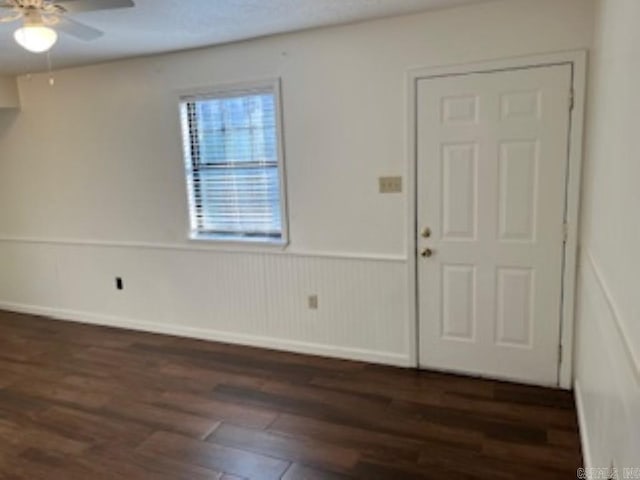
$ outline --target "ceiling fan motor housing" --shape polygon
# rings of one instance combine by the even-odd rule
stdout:
[[[45,0],[14,0],[14,2],[18,7],[26,9],[38,9],[42,8],[46,4]]]

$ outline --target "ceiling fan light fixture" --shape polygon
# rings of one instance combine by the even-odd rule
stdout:
[[[57,41],[58,37],[56,31],[49,27],[42,25],[27,24],[15,31],[14,36],[15,41],[21,46],[27,50],[34,53],[43,53],[49,51]]]

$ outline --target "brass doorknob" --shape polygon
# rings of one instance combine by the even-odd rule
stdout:
[[[421,256],[424,257],[428,258],[432,256],[434,252],[433,251],[432,249],[428,248],[423,248],[421,252]]]
[[[429,227],[425,227],[421,232],[421,236],[424,238],[428,238],[431,237],[431,230]]]

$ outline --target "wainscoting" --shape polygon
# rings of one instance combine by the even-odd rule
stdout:
[[[46,241],[4,238],[0,240],[0,264],[4,270],[0,280],[0,309],[50,316],[55,318],[169,334],[402,366],[413,365],[409,313],[407,262],[401,258],[349,258],[344,255],[233,252],[194,247],[103,244],[85,244],[69,241]],[[318,294],[319,308],[314,310],[307,308],[310,294]],[[124,291],[115,290],[115,277],[123,278]]]
[[[580,264],[577,333],[577,364],[575,390],[583,447],[583,456],[587,467],[607,468],[613,465],[619,468],[619,473],[622,477],[624,467],[636,466],[640,449],[640,429],[630,427],[636,425],[640,416],[640,366],[635,359],[614,303],[595,260],[589,251],[584,251]]]

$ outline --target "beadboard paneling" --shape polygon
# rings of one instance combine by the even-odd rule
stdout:
[[[11,241],[0,242],[0,264],[4,267],[0,280],[0,308],[47,314],[55,317],[241,343],[393,364],[410,365],[409,332],[406,262],[370,259],[355,259],[263,253],[236,253],[212,251],[169,250],[146,248]],[[319,309],[308,309],[309,294],[319,295]],[[122,292],[115,289],[115,276],[123,277],[125,288]]]
[[[638,366],[634,360],[626,336],[604,279],[593,257],[587,250],[581,259],[580,278],[580,293],[578,297],[578,310],[579,326],[576,342],[576,386],[575,391],[579,414],[585,466],[599,468],[609,468],[612,462],[620,469],[637,465],[640,448],[640,429],[630,427],[637,424],[640,413],[640,382]]]

